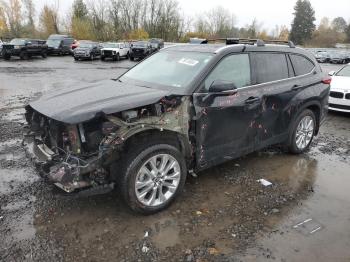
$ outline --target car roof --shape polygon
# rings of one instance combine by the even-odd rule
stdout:
[[[252,45],[248,44],[234,44],[230,45],[220,44],[182,44],[178,45],[170,46],[162,50],[167,51],[201,52],[217,54],[224,51],[235,52],[240,52],[244,50],[249,51],[281,52],[292,53],[306,53],[305,49],[299,48],[292,48],[286,45],[271,44],[267,44],[263,46]]]

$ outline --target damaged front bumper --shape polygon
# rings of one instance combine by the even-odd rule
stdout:
[[[29,157],[34,164],[42,178],[68,193],[78,192],[81,193],[85,191],[93,191],[95,195],[99,191],[96,189],[101,189],[104,193],[113,189],[115,184],[99,184],[91,177],[97,172],[101,172],[100,165],[100,160],[98,156],[94,156],[87,159],[81,159],[77,156],[70,154],[62,155],[54,152],[39,138],[32,134],[25,134],[22,145],[23,143],[27,157]]]

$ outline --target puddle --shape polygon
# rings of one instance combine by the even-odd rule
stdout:
[[[347,227],[350,221],[350,193],[349,189],[350,181],[350,164],[348,160],[346,163],[339,161],[339,157],[330,155],[320,155],[316,157],[317,164],[313,163],[313,172],[317,174],[312,189],[314,192],[307,200],[303,201],[303,205],[296,207],[290,211],[290,214],[280,221],[275,230],[279,233],[273,234],[268,234],[258,240],[258,245],[260,249],[271,251],[271,256],[277,260],[300,261],[307,259],[307,261],[347,261],[350,257],[350,232]],[[262,258],[258,261],[265,261],[258,248],[248,250],[247,254]]]

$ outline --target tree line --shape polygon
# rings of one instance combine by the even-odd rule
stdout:
[[[0,38],[9,39],[16,37],[33,37],[46,39],[50,34],[68,33],[77,39],[87,39],[101,41],[127,39],[146,39],[150,37],[162,38],[167,41],[175,41],[186,42],[192,37],[210,38],[231,37],[292,40],[299,44],[308,45],[331,46],[338,42],[350,42],[350,27],[344,18],[338,17],[331,21],[325,17],[316,29],[315,20],[315,12],[308,0],[298,0],[294,9],[294,18],[290,31],[286,25],[277,25],[270,31],[263,28],[263,24],[255,19],[249,24],[242,27],[237,27],[237,19],[235,15],[222,6],[218,6],[206,12],[201,13],[193,17],[187,16],[183,13],[177,0],[75,0],[69,10],[64,14],[59,12],[59,0],[50,4],[46,4],[38,11],[32,0],[0,0]]]

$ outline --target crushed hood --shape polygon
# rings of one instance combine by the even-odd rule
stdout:
[[[32,108],[42,114],[58,121],[70,124],[75,124],[93,119],[97,114],[111,114],[138,107],[152,104],[157,102],[165,96],[170,95],[169,91],[131,85],[111,80],[106,80],[88,85],[71,87],[48,92],[38,99],[29,104]]]

